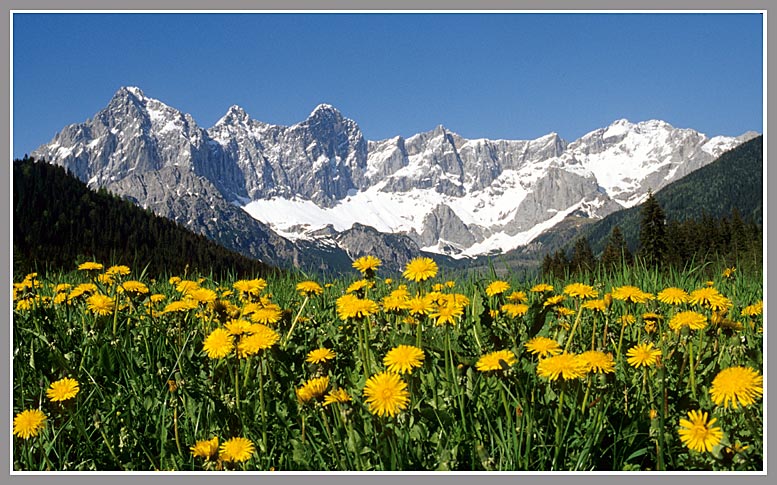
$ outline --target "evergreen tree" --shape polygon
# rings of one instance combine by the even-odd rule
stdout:
[[[619,268],[623,265],[630,266],[633,262],[633,256],[628,248],[619,226],[614,226],[609,239],[602,255],[601,262],[606,269],[610,269]]]
[[[642,206],[640,216],[640,232],[639,239],[640,245],[638,253],[640,257],[648,267],[661,267],[667,254],[666,223],[665,213],[651,191],[649,191],[648,198]]]
[[[556,277],[563,278],[567,272],[569,268],[569,262],[565,252],[563,249],[560,249],[554,253],[551,265],[551,274]]]
[[[592,271],[596,265],[596,261],[592,250],[586,237],[581,237],[576,240],[570,262],[571,271],[580,273]]]
[[[553,261],[549,253],[545,253],[541,266],[541,274],[547,276],[552,275],[552,267]]]

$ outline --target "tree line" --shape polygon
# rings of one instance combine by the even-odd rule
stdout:
[[[583,236],[576,239],[570,251],[565,248],[544,255],[541,267],[542,276],[561,276],[589,273],[599,270],[616,271],[639,263],[642,267],[664,269],[685,269],[691,264],[697,264],[717,258],[722,259],[732,266],[742,260],[762,267],[763,227],[751,218],[744,219],[735,207],[728,216],[716,217],[704,213],[698,218],[677,219],[667,220],[664,210],[651,192],[640,208],[639,240],[636,248],[630,248],[619,227],[615,225],[600,256],[596,257],[587,238]]]
[[[259,261],[229,250],[200,235],[194,233],[175,222],[144,209],[101,188],[96,193],[63,168],[26,156],[13,161],[13,263],[15,276],[42,270],[54,271],[75,269],[80,262],[91,260],[109,264],[125,264],[138,271],[145,269],[147,273],[156,275],[173,274],[181,275],[186,271],[223,277],[264,276],[275,269]]]

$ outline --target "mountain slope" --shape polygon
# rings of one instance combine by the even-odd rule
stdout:
[[[715,218],[728,217],[736,208],[743,219],[763,224],[763,136],[758,136],[724,153],[713,162],[668,185],[654,194],[668,220],[700,219],[704,215]],[[608,215],[602,220],[585,225],[572,233],[557,233],[550,231],[537,239],[543,244],[545,253],[568,244],[574,238],[583,236],[589,239],[592,248],[597,253],[602,251],[613,228],[618,225],[628,245],[633,251],[637,247],[639,238],[640,205]]]
[[[26,159],[13,162],[13,240],[14,272],[22,274],[41,269],[71,271],[84,259],[95,259],[104,263],[125,264],[139,272],[147,266],[152,275],[183,274],[187,267],[205,274],[214,274],[253,277],[266,275],[275,270],[268,265],[227,250],[208,239],[190,232],[174,222],[151,213],[105,192],[94,192],[62,168],[40,161]]]

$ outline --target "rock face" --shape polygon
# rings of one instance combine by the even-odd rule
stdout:
[[[380,268],[394,272],[400,272],[410,260],[420,255],[419,249],[413,240],[406,236],[381,233],[371,227],[360,224],[354,224],[351,229],[342,232],[335,237],[338,246],[346,250],[347,254],[353,259],[368,255],[377,256],[383,263]]]
[[[327,207],[363,185],[367,156],[367,145],[356,123],[343,117],[339,111],[328,105],[318,105],[305,121],[290,127],[269,125],[252,119],[241,108],[234,106],[208,131],[208,135],[223,151],[228,162],[237,167],[243,175],[242,186],[236,186],[232,191],[246,193],[250,199],[297,196],[310,200],[323,207]]]
[[[399,267],[420,249],[459,257],[506,251],[525,244],[572,212],[594,218],[637,204],[648,194],[714,160],[718,155],[757,135],[748,132],[738,137],[709,137],[690,129],[678,129],[660,120],[633,123],[622,119],[569,143],[554,133],[532,140],[468,140],[440,125],[428,132],[376,141],[365,140],[357,124],[329,105],[319,104],[304,121],[291,126],[271,125],[251,118],[242,108],[233,105],[212,128],[202,130],[190,116],[144,94],[139,88],[127,87],[119,89],[106,107],[86,122],[65,127],[52,141],[32,152],[32,156],[64,166],[93,187],[106,187],[232,248],[274,264],[325,267],[327,258],[343,266],[354,257],[370,253],[384,258],[384,265]]]

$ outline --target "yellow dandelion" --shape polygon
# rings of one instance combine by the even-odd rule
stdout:
[[[708,413],[697,410],[692,410],[688,412],[688,419],[680,419],[680,428],[679,433],[681,440],[686,447],[697,452],[710,451],[721,442],[723,434],[721,428],[712,426],[716,421],[716,417],[708,421]]]
[[[56,294],[70,291],[72,289],[72,285],[68,283],[60,283],[55,286],[54,291]]]
[[[165,306],[162,313],[169,313],[180,312],[184,313],[197,308],[198,304],[195,300],[189,299],[185,299],[183,300],[173,301]]]
[[[68,400],[76,396],[79,391],[79,384],[77,380],[70,378],[64,378],[52,383],[47,391],[47,397],[51,400],[56,402]]]
[[[490,283],[486,288],[486,294],[490,297],[506,292],[511,286],[506,282],[501,280],[497,280]]]
[[[584,303],[583,303],[582,307],[593,311],[602,312],[606,312],[607,306],[604,299],[596,299],[594,300],[590,300]]]
[[[395,291],[383,298],[381,301],[382,306],[384,311],[389,312],[398,312],[409,308],[407,295],[405,291],[395,290]]]
[[[232,462],[243,462],[248,460],[254,452],[255,450],[254,444],[248,439],[240,437],[236,437],[226,441],[220,446],[220,457],[223,461]]]
[[[112,286],[114,283],[114,277],[110,275],[106,274],[101,274],[97,276],[97,281],[102,284],[108,286]]]
[[[189,297],[199,303],[205,304],[215,302],[218,296],[216,292],[210,289],[200,287],[192,290],[188,294]]]
[[[554,308],[554,311],[559,318],[562,318],[572,316],[576,314],[576,312],[572,309],[565,307],[558,306]]]
[[[282,310],[276,305],[275,305],[258,308],[251,313],[250,317],[251,321],[267,325],[276,323],[282,318]]]
[[[425,356],[423,350],[417,347],[409,345],[399,345],[388,352],[382,361],[390,372],[403,373],[410,373],[416,367],[420,367]]]
[[[537,336],[528,341],[524,345],[531,354],[537,355],[541,358],[560,354],[562,350],[559,343],[555,340],[542,336]]]
[[[199,283],[195,281],[187,280],[182,280],[177,283],[175,288],[177,292],[181,293],[182,295],[186,295],[200,287]]]
[[[528,301],[528,297],[524,291],[514,291],[509,295],[507,296],[507,300],[511,302],[518,303],[524,303]]]
[[[623,326],[627,326],[632,324],[636,322],[636,318],[634,315],[630,314],[625,314],[620,317],[620,321]]]
[[[585,364],[587,372],[596,373],[614,373],[614,360],[612,354],[594,350],[588,350],[579,355],[579,357]]]
[[[334,403],[345,403],[351,401],[351,396],[343,389],[335,389],[326,394],[325,398],[324,396],[323,407]]]
[[[435,325],[440,326],[448,323],[452,325],[455,325],[457,321],[463,314],[463,309],[456,305],[440,305],[434,312],[430,314],[430,318],[435,319]]]
[[[613,289],[611,294],[614,299],[626,302],[639,303],[644,303],[649,300],[655,298],[652,294],[644,292],[638,287],[627,285]]]
[[[210,439],[197,441],[195,445],[190,447],[192,456],[199,457],[209,460],[213,460],[217,456],[219,448],[219,441],[217,436],[215,436]]]
[[[129,267],[125,265],[116,265],[108,268],[105,272],[107,275],[114,276],[124,276],[129,275],[131,271]]]
[[[350,294],[346,294],[336,300],[338,314],[342,320],[358,318],[364,318],[370,315],[377,313],[379,310],[378,304],[369,299],[362,299]]]
[[[269,348],[276,344],[280,339],[280,335],[273,329],[263,324],[254,324],[249,329],[250,335],[243,335],[238,342],[237,349],[238,357],[241,358],[256,354],[261,351]]]
[[[88,261],[83,263],[78,266],[78,270],[85,271],[100,271],[105,267],[101,264],[96,262]]]
[[[113,313],[116,303],[114,299],[106,295],[98,293],[88,297],[86,301],[87,303],[87,307],[94,315],[109,315]]]
[[[409,299],[407,303],[410,314],[415,315],[427,315],[433,312],[434,308],[434,302],[432,298],[428,295],[422,296],[417,296],[413,298]]]
[[[307,355],[306,362],[313,363],[317,364],[326,362],[328,360],[334,359],[336,355],[333,351],[324,347],[323,347],[310,351]]]
[[[96,285],[92,283],[83,283],[76,286],[70,293],[68,299],[74,300],[86,295],[89,295],[99,290]]]
[[[305,384],[296,390],[297,396],[301,403],[306,403],[313,399],[321,397],[324,395],[329,384],[329,376],[322,376],[324,377],[319,377],[308,380]]]
[[[689,294],[684,290],[680,288],[674,287],[666,288],[658,293],[657,298],[660,302],[665,303],[671,305],[679,305],[687,303],[689,300]]]
[[[514,353],[510,350],[502,350],[491,352],[480,357],[476,363],[476,369],[482,372],[500,370],[506,370],[516,363],[517,359]]]
[[[736,366],[721,370],[713,380],[710,392],[713,402],[717,405],[723,405],[726,409],[730,406],[737,410],[739,404],[744,407],[753,404],[756,398],[763,395],[763,377],[756,371],[750,368],[740,366]]]
[[[678,331],[683,327],[686,326],[692,330],[697,330],[702,329],[707,326],[707,317],[701,314],[693,311],[684,311],[676,314],[670,319],[669,326],[671,330]]]
[[[261,293],[267,286],[267,282],[263,279],[259,278],[260,279],[244,280],[239,280],[234,283],[233,288],[239,292],[241,298],[251,297],[255,298],[259,297]]]
[[[526,314],[528,310],[528,305],[520,303],[509,303],[501,306],[501,310],[505,313],[512,318],[516,318],[522,316]]]
[[[147,285],[139,281],[133,280],[122,283],[120,287],[124,292],[129,294],[133,296],[138,296],[145,295],[149,293],[149,289]]]
[[[661,356],[661,350],[654,347],[653,342],[639,344],[631,348],[626,353],[627,357],[627,362],[632,366],[636,368],[642,366],[646,367],[656,365]]]
[[[598,295],[598,291],[591,286],[580,283],[571,283],[564,288],[563,293],[564,293],[572,297],[577,297],[583,299],[592,298],[596,298]]]
[[[402,276],[409,280],[420,282],[436,276],[438,269],[437,264],[431,258],[425,257],[418,257],[408,262]]]
[[[563,301],[565,297],[562,293],[562,295],[558,295],[552,296],[547,298],[543,304],[544,307],[558,305],[563,302]]]
[[[583,377],[587,372],[587,363],[581,359],[579,355],[566,353],[563,353],[558,355],[545,358],[540,360],[537,366],[537,374],[541,377],[551,380],[556,380],[560,378],[567,380]]]
[[[730,279],[734,277],[734,273],[736,272],[736,268],[735,267],[731,267],[729,268],[725,268],[722,274],[723,278]]]
[[[763,301],[760,301],[755,304],[744,307],[741,311],[741,316],[745,316],[754,317],[763,314]]]
[[[323,289],[317,282],[313,281],[304,281],[296,284],[296,291],[300,293],[301,295],[310,297],[323,294]]]
[[[217,328],[210,333],[208,337],[204,340],[203,349],[210,358],[223,358],[230,354],[233,348],[234,344],[232,337],[226,329],[221,328]]]
[[[541,293],[550,292],[554,291],[554,287],[551,285],[543,283],[539,283],[541,284],[534,285],[529,291],[535,293]]]
[[[31,410],[26,410],[19,413],[14,417],[13,424],[13,434],[23,439],[28,439],[37,436],[40,431],[45,427],[46,416],[42,411],[35,409]]]
[[[245,333],[249,333],[253,324],[245,320],[241,319],[230,319],[224,326],[225,330],[232,336],[237,336],[241,335]]]
[[[407,407],[409,400],[409,393],[406,389],[407,385],[398,374],[391,372],[382,372],[369,378],[366,383],[363,392],[365,400],[369,407],[369,411],[380,416],[389,416],[393,417],[399,412]]]
[[[711,286],[697,289],[691,292],[689,296],[689,303],[705,307],[709,307],[712,303],[714,301],[722,296],[718,290]]]
[[[346,288],[346,293],[355,293],[362,292],[367,289],[374,287],[375,282],[365,279],[361,279],[363,280],[358,280],[349,285],[347,289]]]
[[[376,257],[371,255],[367,255],[354,260],[352,267],[356,269],[364,275],[370,277],[377,269],[382,264],[381,260]]]

